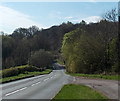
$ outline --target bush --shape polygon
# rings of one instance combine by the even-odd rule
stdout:
[[[42,68],[38,68],[34,66],[31,66],[28,65],[24,66],[22,68],[20,67],[18,67],[19,73],[24,73],[26,71],[30,72],[39,71],[43,71],[43,69]]]
[[[0,73],[0,76],[4,78],[4,77],[17,76],[19,74],[23,74],[27,72],[29,72],[40,71],[40,72],[44,70],[43,68],[38,68],[34,66],[24,65],[25,66],[10,67],[12,68],[2,70]]]
[[[112,72],[119,73],[119,69],[118,66],[119,68],[119,63],[117,61],[112,67]]]
[[[29,60],[29,64],[40,68],[44,68],[43,69],[48,66],[52,65],[54,57],[53,57],[52,53],[48,52],[49,51],[40,50],[35,52],[31,55],[31,56]]]
[[[19,72],[18,68],[12,68],[14,67],[7,69],[6,69],[1,72],[2,74],[3,79],[5,77],[15,76],[19,74]]]
[[[65,34],[62,46],[62,54],[64,58],[67,72],[72,73],[87,73],[87,74],[91,73],[95,73],[96,71],[100,71],[103,66],[104,51],[104,47],[98,39],[99,38],[95,38],[92,36],[86,31],[79,29],[77,29],[73,31],[66,34]]]

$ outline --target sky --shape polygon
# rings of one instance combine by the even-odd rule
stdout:
[[[38,26],[41,30],[41,28],[45,29],[50,27],[54,25],[59,25],[65,22],[69,21],[73,23],[78,23],[82,21],[80,20],[85,20],[87,23],[100,21],[100,19],[102,19],[103,14],[113,8],[117,8],[117,2],[95,2],[94,0],[90,0],[90,2],[2,2],[0,5],[0,31],[2,31],[8,34],[10,34],[17,28],[24,27],[22,28],[27,28],[34,25]]]

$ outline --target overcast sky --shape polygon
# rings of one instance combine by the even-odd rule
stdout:
[[[78,23],[82,20],[85,20],[87,23],[92,22],[96,22],[100,20],[103,14],[104,13],[113,8],[117,8],[117,2],[95,2],[95,0],[90,0],[90,2],[5,2],[1,3],[0,8],[0,31],[4,31],[4,32],[9,34],[13,32],[16,28],[23,27],[27,28],[33,25],[35,25],[39,27],[40,28],[47,28],[53,25],[58,25],[64,22],[70,21],[74,23]]]

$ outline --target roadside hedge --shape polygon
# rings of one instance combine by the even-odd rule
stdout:
[[[24,74],[28,72],[40,71],[40,72],[44,70],[43,68],[38,68],[34,66],[26,65],[22,66],[12,67],[11,68],[2,70],[0,73],[0,76],[3,78],[12,76],[16,76],[20,74]]]

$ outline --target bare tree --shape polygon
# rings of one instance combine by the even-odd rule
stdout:
[[[107,24],[104,24],[106,38],[105,41],[106,52],[105,53],[105,62],[106,68],[107,70],[110,66],[110,42],[112,41],[113,37],[110,36],[109,33],[113,33],[114,36],[115,34],[118,30],[118,11],[117,11],[119,8],[118,9],[114,8],[110,10],[103,14],[103,16],[102,16],[104,20],[108,21],[105,23]],[[109,31],[106,32],[107,29],[105,29],[109,26]],[[111,25],[109,25],[107,23],[108,22],[108,23],[111,22]]]
[[[118,19],[118,13],[116,8],[113,8],[113,9],[107,12],[103,15],[103,18],[109,21],[116,22]]]

